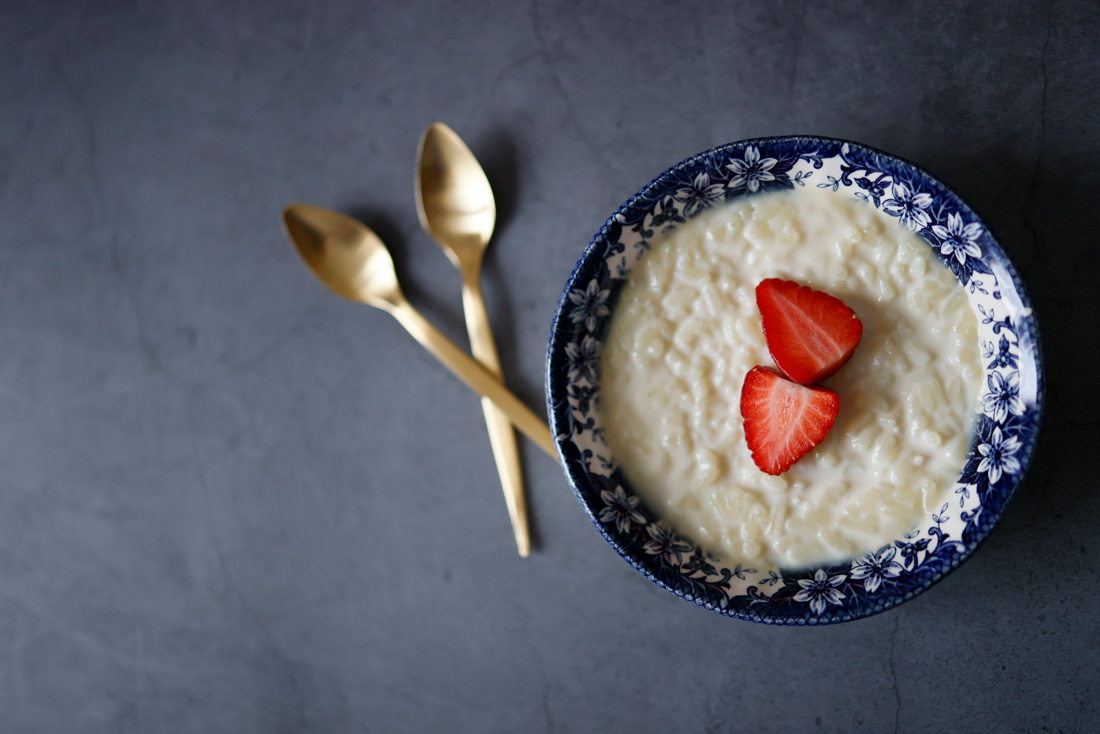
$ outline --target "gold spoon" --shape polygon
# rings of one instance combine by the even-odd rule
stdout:
[[[341,296],[379,308],[393,315],[414,338],[475,392],[492,400],[509,418],[514,425],[551,456],[556,457],[554,442],[548,426],[477,362],[429,323],[406,299],[400,289],[388,250],[375,233],[357,220],[333,211],[306,204],[293,204],[283,211],[283,222],[288,236],[307,265],[322,283]]]
[[[473,154],[456,133],[445,124],[436,121],[425,130],[418,147],[415,191],[417,211],[422,226],[437,242],[461,274],[463,282],[462,295],[466,324],[473,356],[498,379],[502,378],[501,367],[480,285],[480,273],[484,254],[495,225],[496,212],[494,196],[485,173]],[[492,448],[507,504],[519,555],[526,558],[531,550],[525,497],[516,436],[509,419],[489,400],[483,397],[482,406]]]

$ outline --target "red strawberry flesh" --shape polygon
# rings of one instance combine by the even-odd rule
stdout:
[[[832,375],[851,358],[861,339],[863,327],[853,310],[836,297],[794,282],[773,278],[762,281],[756,288],[756,298],[769,351],[779,370],[790,379],[803,384],[815,383]]]
[[[817,386],[804,386],[787,379],[769,368],[756,365],[746,376],[741,395],[740,408],[744,423],[745,437],[755,463],[764,472],[774,475],[782,474],[824,439],[834,424],[839,411],[839,396],[835,391]]]

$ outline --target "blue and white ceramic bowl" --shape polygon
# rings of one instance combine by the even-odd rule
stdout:
[[[592,522],[616,551],[645,576],[676,595],[724,615],[770,624],[811,625],[848,621],[889,609],[925,590],[966,559],[993,528],[1025,474],[1034,454],[1043,401],[1044,379],[1037,324],[1027,293],[1013,265],[983,221],[946,185],[910,163],[859,144],[816,137],[774,137],[735,142],[698,154],[665,171],[623,204],[595,235],[565,286],[554,320],[548,354],[547,389],[552,428],[565,474]],[[924,239],[965,289],[977,317],[984,373],[976,435],[949,501],[892,544],[848,562],[814,569],[750,568],[718,558],[667,529],[631,490],[604,439],[600,420],[598,363],[602,343],[624,281],[654,239],[717,203],[763,192],[798,187],[820,187],[848,193],[897,218]]]

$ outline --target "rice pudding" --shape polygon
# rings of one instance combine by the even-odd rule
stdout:
[[[761,567],[801,568],[844,560],[889,544],[946,501],[969,449],[982,373],[974,314],[954,277],[922,239],[866,203],[826,190],[796,190],[742,197],[702,213],[660,239],[630,273],[613,316],[601,357],[600,413],[609,446],[631,487],[668,525],[726,561]],[[864,325],[863,339],[850,362],[823,384],[841,394],[840,414],[824,441],[781,476],[769,476],[756,467],[745,442],[739,410],[741,383],[753,365],[771,365],[753,290],[760,281],[772,277],[795,281],[836,296],[853,308]]]

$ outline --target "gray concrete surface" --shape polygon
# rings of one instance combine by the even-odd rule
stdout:
[[[1100,732],[1100,511],[1096,475],[1100,311],[1096,302],[1100,185],[1100,5],[1090,2],[857,3],[477,2],[0,2],[0,732],[928,732]],[[523,449],[538,550],[526,561],[516,556],[477,401],[382,313],[336,300],[306,275],[278,229],[281,206],[300,199],[356,213],[386,238],[411,299],[453,338],[464,339],[457,274],[417,225],[412,192],[414,154],[421,129],[437,118],[451,124],[485,163],[502,212],[484,279],[509,384],[542,413],[545,340],[560,289],[583,247],[613,209],[654,174],[696,151],[753,135],[809,133],[855,139],[916,161],[950,183],[998,231],[1031,287],[1043,327],[1050,389],[1048,415],[1035,467],[1000,526],[973,558],[927,594],[878,617],[824,629],[778,629],[722,618],[663,592],[627,567],[590,526],[555,464],[525,442]]]

